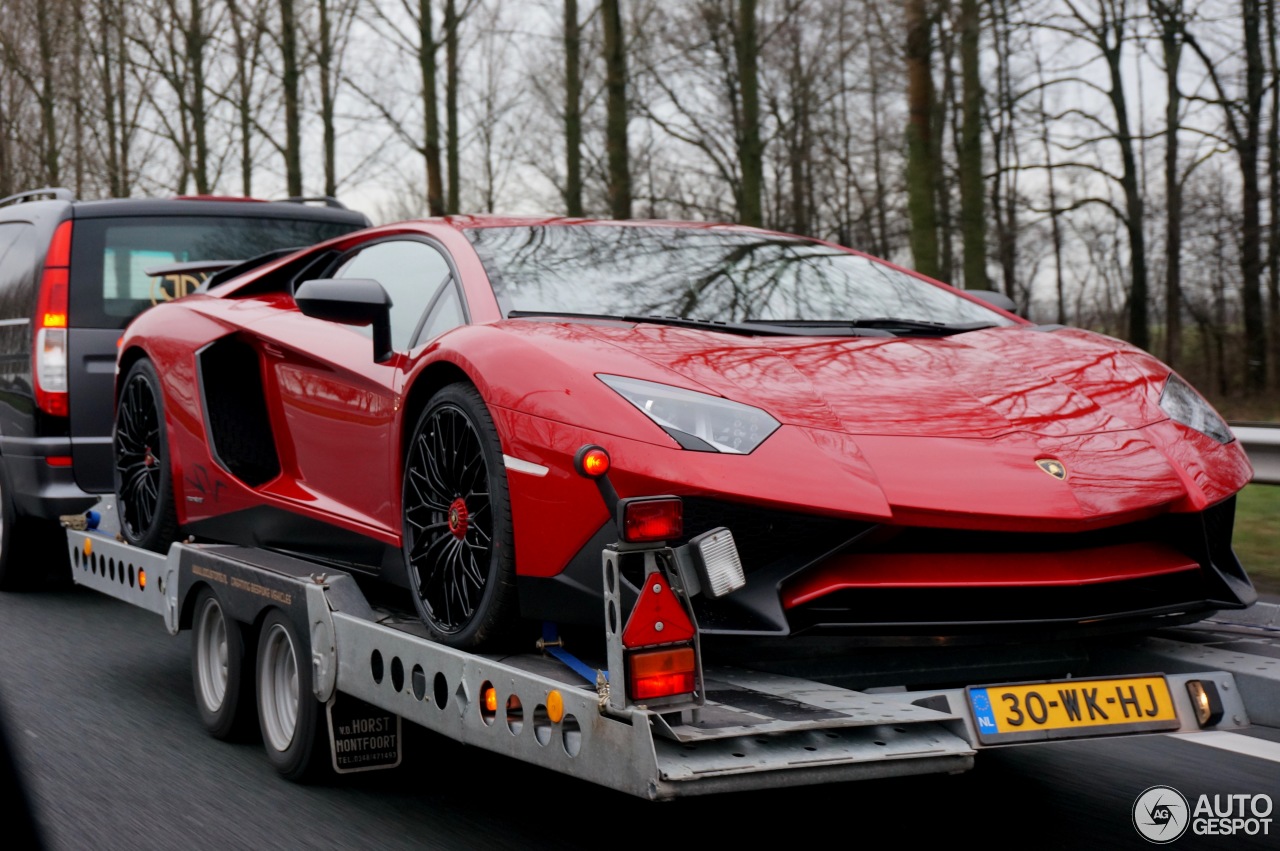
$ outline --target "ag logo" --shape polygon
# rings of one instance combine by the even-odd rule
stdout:
[[[1036,464],[1041,470],[1059,480],[1064,480],[1067,476],[1067,471],[1064,464],[1059,460],[1052,458],[1045,458],[1036,460]]]
[[[1143,838],[1155,844],[1168,844],[1180,838],[1186,831],[1191,818],[1186,798],[1174,788],[1167,786],[1153,786],[1142,792],[1134,802],[1132,813],[1133,824]]]

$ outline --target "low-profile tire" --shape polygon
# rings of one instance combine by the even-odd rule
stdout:
[[[201,722],[213,737],[224,740],[237,740],[243,737],[253,716],[251,666],[246,656],[245,627],[239,622],[229,617],[215,593],[206,586],[197,593],[193,610],[191,660],[194,693]]]
[[[164,552],[179,535],[172,482],[172,467],[165,424],[162,388],[158,375],[150,360],[143,358],[132,364],[119,388],[113,441],[115,464],[115,488],[121,533],[128,543],[158,552]]]
[[[516,625],[518,614],[513,562],[513,537],[509,496],[500,440],[486,405],[475,387],[459,382],[438,391],[421,414],[409,443],[403,473],[402,510],[403,551],[411,589],[419,615],[436,640],[454,647],[477,648],[495,643]]]
[[[312,695],[311,670],[306,644],[300,640],[292,622],[280,610],[272,610],[265,619],[259,634],[255,677],[259,726],[268,759],[280,775],[293,781],[309,781],[323,775],[329,767],[322,704]]]

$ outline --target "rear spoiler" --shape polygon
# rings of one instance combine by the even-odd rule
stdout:
[[[148,277],[162,277],[172,275],[205,275],[204,280],[195,291],[204,291],[260,266],[302,250],[302,246],[277,249],[256,256],[247,260],[235,259],[178,262],[149,267],[143,271]]]
[[[206,260],[196,261],[178,262],[145,268],[143,273],[150,277],[162,277],[170,275],[186,275],[202,273],[210,275],[234,265],[241,261],[233,260]]]

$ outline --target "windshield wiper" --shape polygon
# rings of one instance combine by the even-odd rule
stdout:
[[[731,323],[712,320],[693,319],[671,316],[602,314],[558,311],[509,310],[507,314],[508,318],[562,318],[609,321],[618,321],[641,324],[655,324],[752,336],[762,335],[769,336],[796,336],[798,331],[781,326],[755,323]]]
[[[800,328],[817,328],[833,330],[848,329],[883,331],[887,333],[900,332],[925,336],[945,336],[988,328],[997,327],[996,323],[981,321],[954,324],[898,317],[874,317],[861,319],[807,320],[760,320],[779,326],[788,326]]]

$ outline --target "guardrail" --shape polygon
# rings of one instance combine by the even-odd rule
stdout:
[[[1243,446],[1255,470],[1254,483],[1280,485],[1280,426],[1255,424],[1231,425],[1232,430]]]

